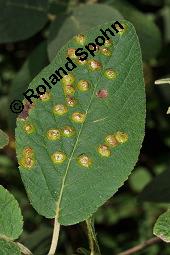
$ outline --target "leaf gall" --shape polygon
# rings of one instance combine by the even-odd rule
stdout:
[[[91,166],[92,162],[91,158],[85,154],[81,154],[78,158],[77,160],[80,165],[84,167],[89,168]]]
[[[72,115],[72,120],[77,123],[83,123],[85,121],[86,115],[85,113],[78,112],[74,112]]]
[[[62,104],[58,104],[54,106],[53,109],[53,113],[56,115],[62,116],[62,115],[66,114],[68,110],[66,106]]]
[[[99,147],[97,149],[99,154],[104,157],[110,157],[111,156],[111,152],[108,146],[104,144],[103,145],[99,145]]]
[[[53,162],[53,163],[58,164],[62,164],[66,159],[66,154],[65,153],[60,151],[56,151],[56,152],[52,154],[51,158]]]

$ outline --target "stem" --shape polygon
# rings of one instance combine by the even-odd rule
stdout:
[[[22,254],[27,255],[33,255],[29,249],[22,244],[18,242],[16,244],[18,245],[20,249]]]
[[[57,247],[59,235],[60,228],[60,224],[58,222],[58,217],[55,217],[54,227],[52,239],[51,245],[48,255],[54,255]]]
[[[100,252],[100,250],[96,236],[92,221],[92,219],[90,218],[86,220],[87,229],[89,242],[89,246],[91,251],[90,255],[95,255],[97,253],[95,252],[96,250],[98,255],[102,254]]]
[[[144,249],[145,248],[157,243],[161,241],[162,240],[157,237],[155,237],[150,239],[148,240],[147,240],[144,242],[136,246],[125,251],[118,254],[119,255],[128,255],[133,254],[139,251]]]
[[[94,251],[95,253],[94,248],[94,244],[92,235],[91,226],[89,222],[88,221],[87,219],[86,222],[87,228],[89,243],[90,251],[91,251],[90,255],[94,255],[95,254]]]

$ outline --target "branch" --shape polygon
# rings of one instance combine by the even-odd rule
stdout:
[[[159,242],[163,240],[159,239],[161,238],[155,237],[150,239],[148,240],[147,240],[144,242],[136,246],[125,251],[118,254],[119,255],[128,255],[133,254],[139,251],[141,251],[141,250],[146,248]]]

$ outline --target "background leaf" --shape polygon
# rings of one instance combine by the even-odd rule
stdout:
[[[38,73],[43,68],[48,64],[47,50],[47,46],[46,42],[42,42],[42,43],[37,46],[39,47],[36,47],[28,58],[23,65],[20,70],[16,75],[12,83],[9,96],[9,101],[11,102],[16,99],[23,100],[24,97],[23,94],[26,90],[28,86],[28,85],[31,81]],[[13,132],[16,126],[16,114],[14,114],[9,108],[9,125]]]
[[[140,199],[145,200],[143,201],[148,201],[160,203],[170,203],[170,191],[169,182],[170,174],[170,170],[167,170],[165,171],[153,179],[145,188],[140,195]]]
[[[21,255],[21,253],[19,247],[15,244],[11,242],[9,242],[5,240],[0,240],[0,254],[3,255]]]
[[[126,26],[125,32],[121,35],[117,34],[113,39],[113,43],[110,49],[113,55],[109,57],[102,55],[99,50],[95,58],[98,62],[102,63],[102,68],[97,72],[89,71],[88,66],[80,65],[71,72],[76,78],[74,85],[76,90],[75,97],[78,101],[77,105],[68,111],[68,113],[60,117],[56,116],[52,113],[52,109],[57,103],[61,104],[65,104],[65,95],[60,82],[51,89],[52,99],[46,102],[41,100],[34,100],[35,106],[29,112],[29,117],[24,121],[19,118],[17,122],[16,136],[18,161],[20,162],[20,172],[30,200],[36,210],[41,214],[49,218],[54,218],[57,212],[59,223],[64,225],[73,224],[82,221],[87,218],[93,213],[109,198],[115,193],[128,177],[134,166],[137,160],[144,134],[145,110],[145,99],[140,49],[137,37],[134,29],[132,25],[126,21],[122,21]],[[52,63],[47,67],[31,82],[30,87],[36,88],[37,84],[42,84],[42,77],[48,78],[56,69],[65,64],[65,59],[68,48],[75,48],[80,47],[73,38],[60,50]],[[122,131],[128,134],[129,138],[127,142],[113,149],[112,156],[105,158],[100,156],[97,151],[97,147],[105,142],[103,141],[108,134]],[[76,135],[71,138],[63,138],[58,141],[48,141],[46,133],[51,128],[58,128],[62,129],[66,124],[72,127],[76,130]],[[100,28],[105,29],[111,26],[111,22],[97,27],[85,34],[87,43],[93,41],[99,34]],[[54,164],[51,159],[51,155],[57,150],[60,150],[67,154],[67,159],[60,165]],[[81,153],[87,154],[92,160],[92,165],[87,169],[78,164],[77,159]],[[77,90],[76,84],[81,78],[90,81],[90,88],[85,94]],[[71,115],[78,111],[86,113],[86,120],[84,124],[77,124],[71,120]],[[103,73],[106,68],[115,68],[117,76],[114,80],[106,79]],[[24,126],[28,123],[35,127],[35,132],[29,135],[25,131]],[[103,88],[109,92],[107,98],[103,99],[97,96],[98,92]],[[31,162],[29,156],[31,152]]]
[[[74,9],[72,13],[68,16],[68,15],[69,14],[65,15],[65,19],[63,23],[63,16],[60,17],[54,21],[51,25],[49,33],[48,42],[48,51],[49,59],[52,60],[56,55],[58,50],[70,39],[75,35],[87,31],[93,27],[104,23],[114,19],[122,18],[122,16],[118,11],[113,8],[109,7],[106,5],[99,4],[96,4],[92,5],[82,5]]]
[[[6,146],[9,142],[9,139],[7,134],[5,133],[0,129],[0,149],[1,149]]]
[[[154,227],[154,234],[164,241],[169,243],[170,241],[170,212],[168,209],[168,211],[159,216],[159,217]]]
[[[0,0],[0,7],[1,11],[0,22],[0,43],[13,42],[26,39],[32,36],[36,33],[41,29],[42,29],[45,24],[47,21],[47,12],[48,2],[45,0]]]
[[[20,235],[22,231],[23,225],[23,220],[20,209],[18,203],[12,195],[5,189],[1,186],[0,187],[0,235],[1,237],[5,237],[13,240],[17,239]],[[13,254],[12,252],[10,255]]]
[[[142,167],[138,167],[131,175],[129,178],[129,183],[131,187],[134,191],[139,192],[149,183],[151,179],[151,175],[150,174],[147,170],[147,169]]]
[[[124,0],[117,0],[111,1],[113,0],[108,0],[108,3],[112,6],[120,11],[122,15],[134,25],[141,45],[142,53],[143,60],[146,61],[157,56],[160,50],[161,46],[161,35],[159,30],[151,16],[145,13],[145,14],[139,11],[132,5],[128,2]]]

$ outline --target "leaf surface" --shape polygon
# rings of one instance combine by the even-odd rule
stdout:
[[[34,100],[34,105],[29,111],[28,117],[18,118],[16,132],[17,157],[20,165],[19,169],[30,200],[35,209],[41,214],[48,218],[58,217],[59,223],[65,225],[77,223],[86,219],[97,210],[97,208],[113,195],[124,182],[133,169],[139,154],[144,134],[145,112],[145,98],[141,56],[139,44],[134,28],[128,21],[121,21],[126,27],[124,34],[116,34],[112,39],[112,45],[110,46],[111,56],[106,56],[101,53],[102,48],[96,52],[95,60],[101,64],[99,71],[91,71],[88,60],[85,65],[79,64],[70,73],[76,79],[73,85],[76,91],[73,97],[77,100],[77,104],[73,107],[67,106],[68,112],[61,116],[54,115],[53,107],[57,104],[66,104],[66,98],[63,88],[63,80],[61,80],[50,90],[51,96],[47,102],[40,99]],[[47,78],[60,67],[65,65],[68,48],[79,48],[80,46],[73,38],[59,51],[55,59],[49,66],[42,70],[38,76],[31,82],[30,87],[35,89],[39,84],[42,84],[42,78]],[[128,135],[128,141],[113,148],[110,148],[111,156],[102,158],[97,149],[100,145],[104,144],[106,136],[121,131]],[[64,126],[69,126],[75,129],[75,136],[67,138],[63,137],[56,141],[50,141],[47,136],[47,133],[50,129],[57,128],[62,130]],[[97,36],[101,35],[99,28],[106,29],[112,25],[115,21],[98,26],[86,33],[84,33],[87,44],[94,41]],[[66,159],[60,164],[55,164],[51,157],[56,151],[60,151],[66,155]],[[84,113],[86,117],[84,122],[80,124],[73,121],[72,116],[74,112],[79,112]],[[91,163],[90,167],[84,167],[78,163],[79,156],[83,154],[87,155]],[[78,90],[77,84],[82,79],[89,82],[90,88],[85,92]],[[105,70],[111,69],[116,75],[111,79],[106,78],[104,74]],[[30,124],[32,128],[31,134],[27,133],[25,127]],[[103,90],[106,92],[103,98]]]
[[[18,203],[14,197],[4,188],[1,185],[0,187],[0,236],[6,238],[13,240],[17,239],[20,235],[22,231],[23,225],[23,220],[20,209]]]
[[[164,241],[169,243],[170,241],[170,210],[168,210],[168,211],[159,216],[159,217],[156,223],[155,222],[154,230],[153,230],[155,235],[157,236]]]
[[[143,61],[147,61],[157,56],[161,48],[161,34],[159,30],[159,29],[154,21],[153,17],[151,17],[147,14],[143,13],[137,9],[131,4],[128,1],[124,0],[107,0],[106,2],[110,3],[110,5],[117,9],[117,10],[121,12],[125,19],[129,20],[134,26],[138,35],[142,51]]]
[[[0,240],[0,254],[3,255],[21,255],[21,253],[19,247],[15,244],[11,242],[9,242],[5,240]]]
[[[64,21],[63,23],[64,16],[60,17],[54,21],[51,25],[48,40],[48,51],[49,59],[52,60],[56,55],[58,50],[69,40],[75,35],[81,33],[83,33],[87,31],[93,27],[104,23],[114,19],[121,18],[122,18],[122,16],[118,11],[113,8],[103,4],[95,4],[91,5],[82,5],[74,9],[74,10],[71,14],[66,16]]]

